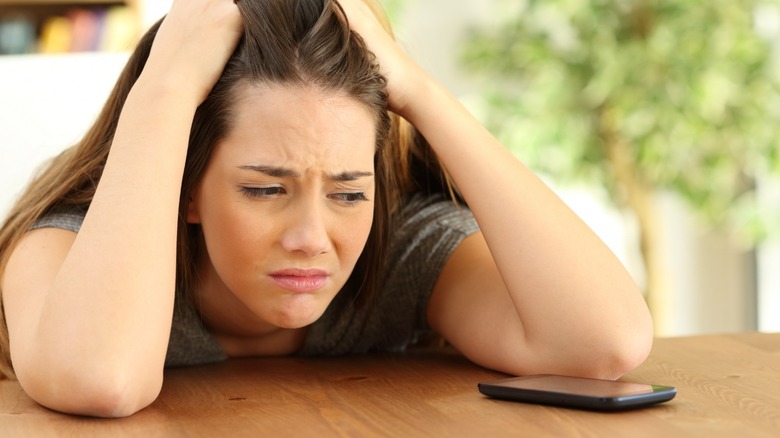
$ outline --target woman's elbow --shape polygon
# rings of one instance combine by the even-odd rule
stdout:
[[[605,373],[605,378],[614,380],[642,365],[649,355],[652,345],[652,336],[647,337],[636,337],[634,343],[623,346],[619,349],[616,349],[609,362],[603,364],[602,368]]]
[[[109,418],[119,418],[131,416],[148,406],[156,399],[160,391],[160,387],[144,389],[133,388],[133,381],[115,381],[88,388],[82,392],[82,397],[72,413],[82,415]]]
[[[640,366],[647,358],[650,353],[653,342],[653,329],[651,320],[648,316],[640,320],[635,320],[629,325],[613,331],[602,333],[594,343],[593,354],[589,363],[584,371],[592,377],[614,380]]]
[[[158,397],[162,384],[162,377],[146,378],[133,377],[132,373],[122,372],[108,372],[103,370],[93,373],[88,372],[70,373],[48,374],[42,378],[25,378],[17,373],[20,383],[27,393],[38,403],[50,409],[70,414],[109,418],[118,418],[130,416],[151,404]]]

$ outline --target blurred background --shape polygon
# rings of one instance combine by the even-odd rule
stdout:
[[[605,240],[641,285],[654,316],[658,336],[747,331],[780,331],[780,156],[775,133],[780,114],[780,0],[458,0],[383,0],[401,44],[420,64],[438,78],[523,161],[536,171]],[[97,114],[139,33],[168,11],[171,0],[86,1],[0,0],[0,215],[4,214],[29,178],[47,158],[77,141]]]

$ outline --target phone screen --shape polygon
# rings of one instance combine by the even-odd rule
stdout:
[[[478,388],[483,394],[497,398],[532,403],[548,404],[567,407],[603,410],[615,410],[640,407],[671,400],[676,394],[676,389],[672,387],[639,383],[593,379],[553,375],[534,375],[479,383]]]

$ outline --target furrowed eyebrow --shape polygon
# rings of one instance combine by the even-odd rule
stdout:
[[[301,177],[300,173],[293,171],[295,170],[280,167],[260,165],[243,165],[238,167],[243,170],[247,170],[261,173],[273,177]],[[328,179],[338,182],[344,182],[355,181],[361,178],[370,177],[374,176],[373,172],[350,171],[333,174],[327,174]]]
[[[238,167],[243,170],[248,170],[262,173],[272,177],[299,177],[300,174],[290,169],[278,167],[271,166],[255,165],[243,165]]]
[[[334,181],[341,182],[345,182],[354,181],[366,177],[371,177],[375,175],[370,172],[362,172],[356,171],[354,172],[344,172],[337,174],[329,175],[328,178]]]

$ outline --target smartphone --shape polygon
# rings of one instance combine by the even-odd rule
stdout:
[[[481,393],[494,398],[508,400],[581,409],[604,411],[616,411],[634,409],[668,401],[674,398],[677,392],[675,387],[648,384],[552,375],[529,375],[531,376],[516,377],[479,383],[478,388]]]

